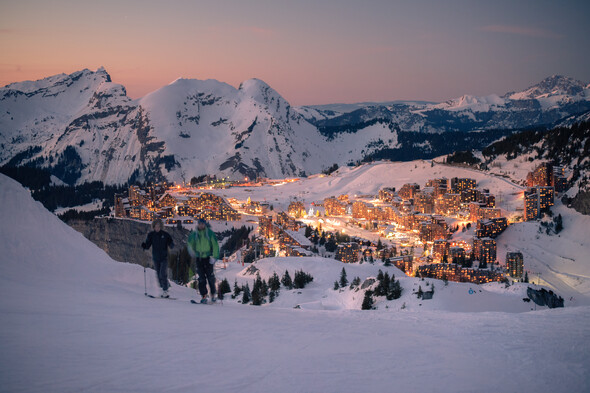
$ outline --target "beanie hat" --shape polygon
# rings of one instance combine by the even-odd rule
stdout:
[[[197,222],[197,224],[202,224],[206,225],[207,223],[205,219],[201,218],[199,218]]]
[[[164,226],[162,220],[158,218],[159,219],[155,219],[152,223],[152,229],[155,229],[155,227],[158,223],[159,224],[162,230]]]

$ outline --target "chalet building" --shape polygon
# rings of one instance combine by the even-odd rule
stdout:
[[[414,198],[416,193],[418,193],[420,189],[419,185],[415,183],[407,183],[409,184],[404,184],[400,190],[399,189],[398,196],[400,197],[404,200],[409,200]]]
[[[432,256],[434,260],[438,262],[442,262],[444,258],[445,254],[447,256],[447,260],[448,262],[448,257],[450,245],[448,241],[445,239],[436,239],[438,240],[434,240],[432,248]]]
[[[258,214],[262,214],[263,210],[260,202],[256,201],[249,201],[249,202],[243,205],[244,211],[248,214],[256,215]]]
[[[426,187],[432,187],[433,191],[434,197],[439,197],[447,193],[448,191],[448,179],[446,178],[437,178],[435,179],[427,180]]]
[[[520,252],[508,252],[506,255],[506,267],[508,271],[509,275],[515,278],[523,278],[523,254]]]
[[[464,248],[459,246],[449,247],[449,259],[448,257],[449,262],[455,263],[463,265],[465,262],[466,253]]]
[[[290,246],[303,248],[309,250],[312,246],[312,242],[302,234],[297,231],[287,230],[289,229],[284,229],[279,237],[281,245],[290,245]]]
[[[552,187],[538,186],[529,188],[524,194],[524,219],[527,221],[535,219],[540,217],[542,212],[549,210],[554,204],[554,188]]]
[[[278,225],[284,228],[284,229],[288,229],[293,231],[297,231],[301,228],[301,223],[290,217],[284,212],[280,212],[277,214],[276,221],[277,225]]]
[[[533,220],[539,217],[540,213],[539,208],[539,196],[536,191],[528,190],[530,191],[525,191],[524,196],[524,220],[526,221]]]
[[[194,217],[197,213],[196,209],[193,208],[188,205],[183,204],[176,207],[176,211],[178,216],[189,216]]]
[[[346,208],[348,203],[333,197],[324,199],[324,206],[325,212],[327,216],[342,216],[346,214]]]
[[[479,220],[486,220],[493,219],[501,217],[501,209],[488,207],[482,202],[471,202],[469,205],[469,221],[475,222]]]
[[[472,188],[468,188],[470,189],[465,189],[460,192],[461,198],[461,202],[465,204],[478,201],[482,198],[482,193],[478,189]]]
[[[125,198],[123,195],[119,194],[115,194],[114,199],[114,205],[115,217],[117,217],[124,218],[129,217],[129,212],[130,206],[128,198]]]
[[[415,194],[414,201],[414,207],[415,211],[425,214],[430,214],[434,213],[434,197],[432,193],[426,193],[425,191]]]
[[[398,269],[402,270],[405,274],[410,275],[412,275],[415,269],[414,270],[414,265],[413,256],[411,255],[406,255],[402,256],[390,258],[393,265],[395,265]]]
[[[448,216],[455,215],[461,208],[461,195],[456,193],[447,193],[441,196],[440,196],[434,200],[434,210],[436,214],[440,214]]]
[[[361,252],[361,247],[358,243],[354,242],[345,243],[339,244],[336,250],[335,259],[340,261],[344,263],[355,263],[359,261]]]
[[[298,201],[294,201],[289,204],[288,209],[288,214],[296,218],[301,218],[305,216],[306,214],[306,210],[304,205],[303,202]]]
[[[482,263],[488,264],[495,263],[496,259],[496,253],[497,247],[496,242],[493,238],[486,237],[482,238],[473,238],[473,246],[474,258]]]
[[[162,207],[173,206],[173,207],[177,205],[178,201],[176,198],[169,193],[164,193],[161,197],[158,202],[158,206]]]
[[[392,202],[397,196],[395,187],[387,187],[389,188],[384,188],[380,190],[379,189],[378,196],[379,200],[383,202]]]
[[[428,277],[442,279],[446,279],[450,281],[463,282],[468,282],[480,284],[496,281],[501,281],[504,276],[500,273],[485,269],[478,269],[464,268],[460,265],[451,263],[452,264],[436,264],[422,265],[418,267],[416,275],[422,277]]]
[[[476,226],[476,236],[480,238],[486,237],[495,238],[501,233],[508,227],[508,223],[506,217],[498,217],[500,218],[495,218],[483,220],[478,220]]]
[[[481,195],[481,196],[478,200],[478,202],[485,204],[485,206],[490,208],[494,208],[496,207],[495,202],[495,196],[484,190],[484,191]]]
[[[542,163],[536,167],[533,171],[528,173],[527,176],[526,183],[528,187],[542,186],[549,187],[554,187],[553,165],[549,163]]]
[[[420,239],[423,243],[432,242],[436,240],[443,239],[447,239],[448,235],[448,231],[446,227],[439,224],[441,223],[436,221],[428,220],[421,223],[420,230]]]
[[[461,194],[462,191],[476,188],[476,183],[475,179],[467,178],[461,178],[453,177],[450,181],[450,188],[453,193],[457,193]]]
[[[313,252],[310,251],[304,248],[295,246],[288,245],[284,247],[285,255],[285,256],[306,257],[310,257],[314,255]]]

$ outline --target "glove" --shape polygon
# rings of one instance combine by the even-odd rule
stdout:
[[[147,249],[147,246],[145,242],[144,241],[141,245],[141,246],[144,250]]]
[[[210,259],[209,263],[212,265],[214,265],[216,261],[216,259],[212,257],[210,257]]]

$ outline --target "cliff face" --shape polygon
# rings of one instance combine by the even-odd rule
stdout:
[[[69,225],[106,252],[110,257],[117,261],[138,264],[145,266],[152,266],[151,249],[147,251],[143,250],[140,245],[145,240],[148,233],[152,230],[149,224],[129,220],[125,220],[105,218],[96,218],[90,221],[76,220],[72,220],[67,223]],[[179,229],[175,227],[166,227],[165,231],[169,233],[173,239],[175,248],[172,250],[178,252],[186,243],[189,231],[185,229]]]

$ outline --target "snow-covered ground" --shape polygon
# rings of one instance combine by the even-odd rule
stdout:
[[[448,392],[584,392],[590,390],[590,306],[581,306],[531,312],[489,312],[522,303],[522,288],[513,287],[508,291],[494,284],[468,295],[469,284],[450,283],[446,288],[437,280],[434,299],[420,303],[410,292],[425,282],[403,276],[394,268],[388,268],[403,282],[404,294],[400,300],[379,303],[376,311],[351,310],[359,295],[351,291],[338,292],[331,289],[343,265],[329,259],[271,259],[257,263],[263,275],[288,268],[308,270],[314,277],[313,283],[301,291],[282,291],[275,304],[257,307],[226,300],[222,306],[191,305],[188,300],[196,297],[194,290],[173,285],[171,291],[179,300],[161,300],[144,297],[144,272],[141,266],[112,261],[105,253],[31,199],[26,189],[2,175],[0,179],[0,250],[2,270],[0,277],[0,378],[3,392],[189,392],[256,392],[267,391],[294,392],[372,392],[390,390],[409,392],[439,391]],[[346,265],[349,280],[377,274],[378,265]],[[241,267],[235,264],[217,272],[220,278],[250,280]],[[153,271],[147,270],[148,291],[155,293]],[[462,311],[489,311],[485,312],[454,312],[452,304]],[[300,309],[291,308],[296,301]]]

